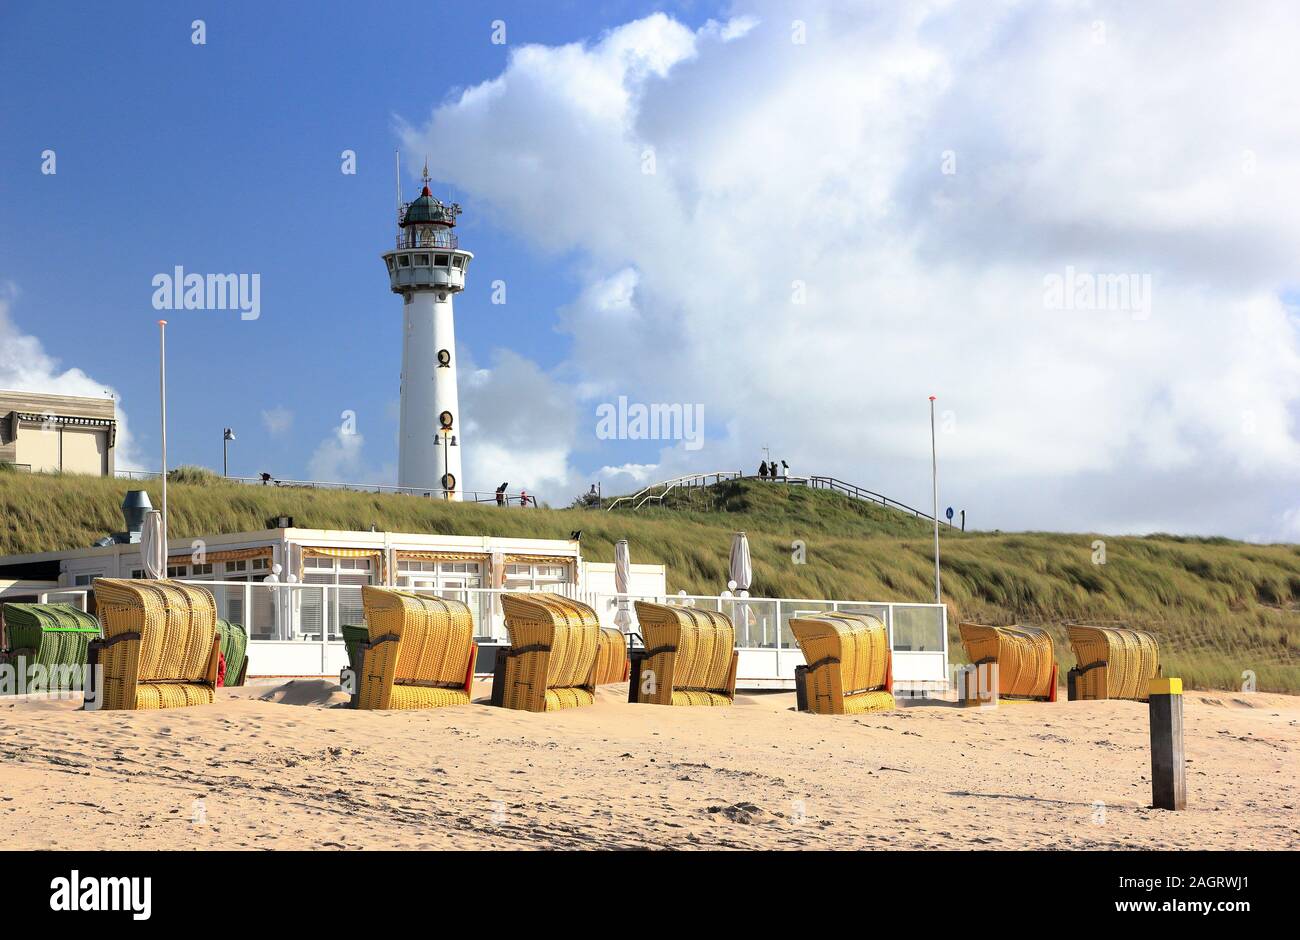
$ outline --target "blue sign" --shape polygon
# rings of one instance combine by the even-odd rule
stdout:
[[[953,520],[954,514],[954,510],[951,506],[946,509],[946,516],[949,521]]]

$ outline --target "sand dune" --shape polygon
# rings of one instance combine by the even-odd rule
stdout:
[[[1129,702],[1003,705],[995,710],[963,710],[929,701],[884,714],[831,718],[795,713],[793,694],[741,695],[731,710],[626,705],[624,686],[603,687],[594,707],[549,714],[510,712],[481,705],[421,712],[353,712],[333,682],[298,680],[220,691],[216,706],[140,713],[82,713],[78,701],[0,700],[0,808],[6,849],[43,848],[712,848],[1294,848],[1300,845],[1300,698],[1267,694],[1191,693],[1186,698],[1189,810],[1178,814],[1150,809],[1146,706]]]

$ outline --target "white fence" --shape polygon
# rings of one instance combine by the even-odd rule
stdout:
[[[444,500],[447,496],[441,487],[406,487],[390,484],[280,479],[272,477],[264,480],[260,477],[242,477],[223,475],[220,479],[226,482],[247,485],[318,489],[337,489],[364,492],[406,495]],[[501,493],[482,491],[460,491],[461,499],[468,502],[534,507],[538,505],[534,495],[528,494],[525,502],[523,493]],[[162,474],[158,471],[117,470],[115,476],[122,479],[145,481],[160,481]]]
[[[603,626],[616,626],[615,617],[621,605],[630,614],[625,633],[639,633],[634,601],[681,604],[725,613],[735,625],[739,652],[738,685],[749,688],[792,688],[795,667],[805,662],[789,628],[791,618],[818,612],[844,611],[873,613],[885,622],[894,654],[894,680],[907,683],[941,683],[947,681],[947,607],[931,604],[785,598],[745,598],[692,595],[645,595],[583,592],[561,584],[560,591],[595,608]],[[243,624],[249,633],[250,676],[336,676],[348,661],[341,639],[341,626],[364,623],[360,586],[188,580],[213,592],[220,617]],[[507,636],[496,589],[458,588],[412,590],[466,603],[475,619],[475,634],[481,645],[504,644]],[[85,588],[49,591],[49,600],[85,605]]]

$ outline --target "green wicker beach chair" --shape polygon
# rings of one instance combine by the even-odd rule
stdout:
[[[221,650],[226,666],[224,684],[227,687],[241,686],[245,684],[248,664],[247,649],[247,635],[242,625],[221,619],[217,619],[217,629],[221,642]]]
[[[2,606],[9,648],[3,654],[4,660],[15,663],[21,658],[28,669],[36,664],[43,667],[46,676],[45,689],[80,688],[84,676],[80,668],[87,663],[89,642],[101,636],[100,624],[96,618],[68,604],[7,603]]]

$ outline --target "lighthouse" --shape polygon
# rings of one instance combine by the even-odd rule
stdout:
[[[399,486],[422,490],[448,500],[462,499],[463,420],[458,406],[456,349],[454,334],[453,297],[463,289],[472,254],[460,248],[454,229],[461,207],[457,204],[445,204],[431,194],[426,161],[421,196],[404,206],[399,195],[396,248],[382,255],[388,269],[391,290],[403,298],[403,350],[400,393]]]

